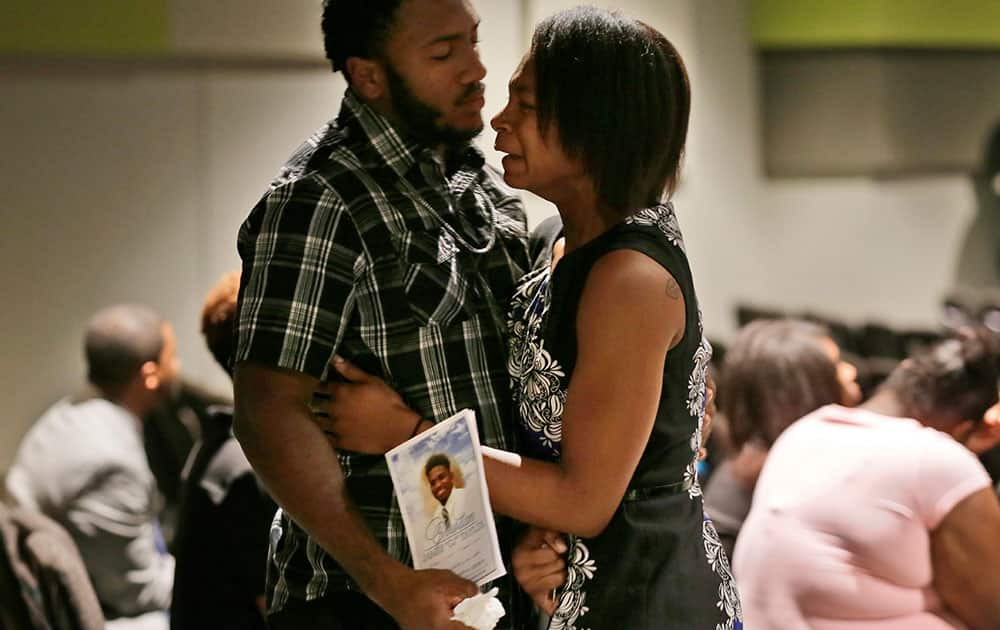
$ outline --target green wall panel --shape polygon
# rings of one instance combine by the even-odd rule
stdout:
[[[867,47],[1000,49],[1000,0],[753,0],[751,26],[753,40],[758,47],[770,49]]]
[[[109,57],[158,56],[168,52],[170,43],[169,20],[170,7],[169,0],[0,0],[0,54],[23,56],[86,56]]]

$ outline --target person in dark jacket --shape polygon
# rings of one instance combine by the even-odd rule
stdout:
[[[199,442],[194,447],[185,466],[176,547],[177,559],[171,615],[171,628],[178,630],[200,628],[253,630],[266,628],[264,598],[269,527],[277,507],[263,489],[232,433],[232,409],[220,406],[211,408]],[[210,292],[203,307],[201,328],[209,349],[220,365],[231,375],[232,336],[240,273],[233,272],[226,275]]]

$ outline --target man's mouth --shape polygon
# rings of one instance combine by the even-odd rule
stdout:
[[[479,96],[470,100],[463,102],[462,107],[477,109],[482,109],[485,105],[485,100],[483,96]]]
[[[482,83],[469,87],[467,94],[460,99],[458,105],[462,107],[474,105],[481,107],[485,105],[485,89]]]

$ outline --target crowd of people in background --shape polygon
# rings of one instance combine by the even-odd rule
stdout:
[[[983,328],[965,328],[917,350],[863,401],[855,373],[824,326],[796,319],[760,319],[743,326],[716,367],[718,411],[709,447],[718,462],[706,476],[705,506],[733,563],[746,623],[755,628],[992,628],[999,617],[1000,514],[996,483],[977,459],[1000,445],[1000,336]],[[88,325],[84,341],[89,387],[53,405],[25,437],[7,477],[7,491],[19,514],[15,522],[45,534],[62,556],[63,589],[73,595],[58,614],[76,618],[80,627],[137,628],[266,628],[265,573],[270,530],[276,507],[258,480],[232,434],[232,408],[206,398],[199,413],[203,418],[179,478],[157,484],[143,447],[142,430],[154,408],[175,409],[182,390],[171,325],[147,307],[120,304],[98,312]],[[239,274],[233,271],[208,293],[201,316],[206,345],[221,367],[230,371]],[[173,482],[181,488],[176,509],[167,511],[163,496]],[[40,600],[36,615],[52,614],[53,603]],[[65,528],[69,538],[52,536],[52,526]],[[80,558],[82,571],[67,569],[72,558]],[[0,520],[13,518],[7,507]]]
[[[720,408],[737,451],[714,472],[706,490],[706,510],[725,528],[743,601],[745,623],[761,628],[991,628],[1000,617],[997,607],[1000,512],[993,481],[977,458],[1000,444],[998,335],[984,329],[968,329],[925,347],[900,363],[868,399],[862,401],[851,367],[841,360],[839,350],[825,329],[803,321],[763,320],[745,326],[727,353],[720,378]]]
[[[205,346],[233,381],[233,390],[217,398],[182,380],[172,324],[145,305],[113,305],[93,315],[83,335],[87,388],[52,405],[24,436],[5,481],[9,503],[0,507],[0,627],[153,630],[204,628],[457,628],[450,618],[456,603],[479,592],[475,583],[444,570],[413,570],[383,453],[465,407],[475,409],[501,545],[511,574],[495,582],[507,613],[500,628],[663,628],[781,630],[1000,628],[1000,510],[996,482],[980,461],[1000,445],[1000,333],[970,326],[919,343],[880,380],[863,383],[829,327],[792,318],[762,318],[744,325],[714,367],[676,210],[668,199],[679,178],[691,102],[684,62],[666,37],[638,20],[593,7],[565,10],[540,23],[510,85],[509,103],[492,121],[505,168],[500,174],[469,141],[482,130],[483,67],[477,52],[479,17],[461,0],[326,0],[322,27],[330,65],[349,82],[340,114],[295,152],[239,231],[242,266],[209,290],[200,315]],[[446,456],[425,467],[446,525],[455,500]],[[529,234],[516,187],[553,202],[560,214]]]

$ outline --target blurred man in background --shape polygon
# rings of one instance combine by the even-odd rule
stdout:
[[[143,447],[143,424],[141,419],[175,393],[179,369],[172,326],[148,307],[118,304],[98,312],[89,322],[85,336],[85,352],[91,393],[58,402],[37,421],[21,443],[7,478],[7,490],[19,505],[40,510],[66,528],[79,548],[110,628],[166,628],[173,581],[174,560],[166,551],[156,518],[161,499]]]

